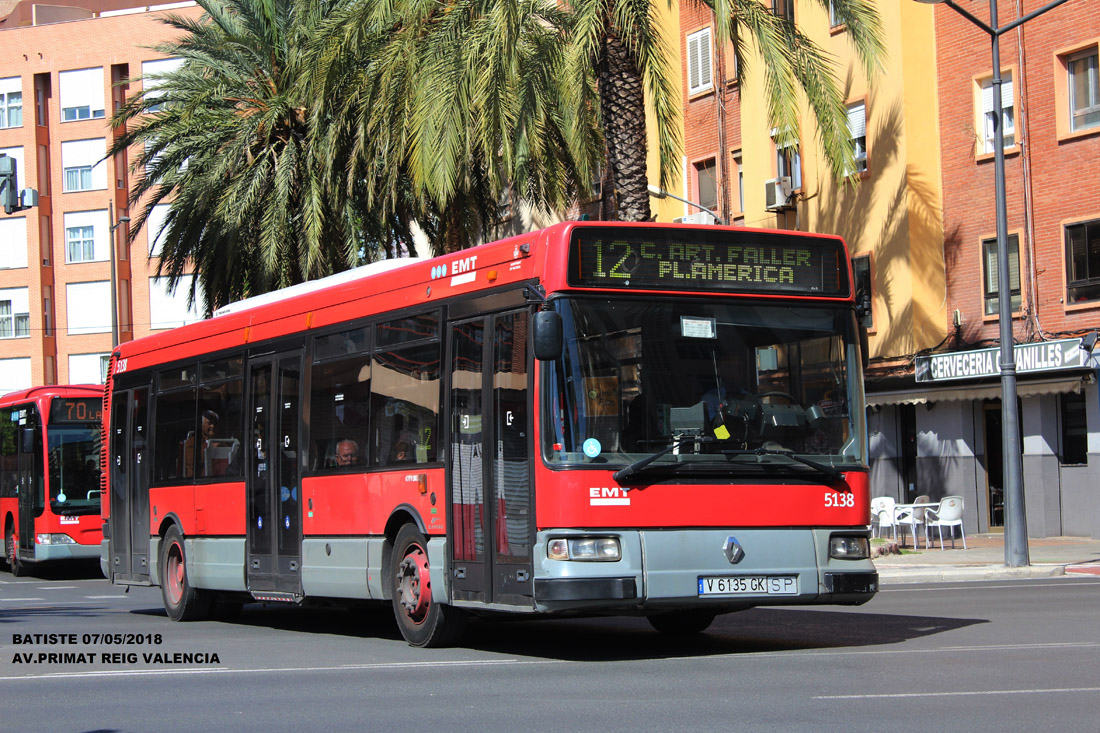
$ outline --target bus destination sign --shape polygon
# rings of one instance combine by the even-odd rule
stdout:
[[[56,398],[51,401],[49,423],[54,425],[63,424],[72,424],[92,422],[100,422],[102,415],[102,400],[98,398]]]
[[[570,252],[569,283],[575,286],[672,290],[714,291],[843,297],[850,295],[849,279],[842,244],[838,239],[796,236],[748,231],[743,232],[662,229],[606,230],[593,228],[575,230]]]

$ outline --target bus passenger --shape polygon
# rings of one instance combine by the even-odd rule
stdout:
[[[337,466],[346,466],[357,465],[359,462],[359,446],[354,440],[346,439],[337,443],[335,455]]]

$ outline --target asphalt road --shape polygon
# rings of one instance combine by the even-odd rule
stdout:
[[[474,622],[461,648],[417,650],[401,641],[387,609],[310,609],[249,607],[233,622],[171,623],[163,613],[158,589],[114,587],[88,573],[17,579],[0,572],[0,730],[40,731],[247,730],[534,730],[538,731],[703,730],[1022,730],[1097,731],[1100,721],[1100,578],[1081,576],[1035,580],[890,587],[863,608],[754,609],[719,618],[706,634],[684,640],[659,636],[640,618]]]

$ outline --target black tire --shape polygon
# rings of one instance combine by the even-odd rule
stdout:
[[[9,525],[6,530],[5,535],[5,554],[11,574],[16,577],[26,576],[28,573],[28,567],[19,559],[18,554],[17,541],[15,537],[13,528]]]
[[[194,588],[190,585],[187,575],[187,559],[182,534],[175,525],[168,529],[161,544],[159,564],[163,603],[168,616],[175,621],[185,621],[202,620],[208,618],[213,608],[213,593],[207,590]]]
[[[655,630],[665,635],[684,636],[699,634],[706,630],[712,623],[717,615],[713,612],[702,610],[686,610],[681,611],[661,613],[648,616],[648,620]]]
[[[400,632],[409,645],[419,647],[438,647],[451,645],[457,641],[464,630],[466,617],[460,609],[434,602],[432,598],[431,576],[434,569],[429,566],[426,540],[415,525],[405,524],[396,536],[389,575],[391,596],[394,613]]]

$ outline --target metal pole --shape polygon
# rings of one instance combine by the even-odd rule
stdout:
[[[1011,286],[1007,231],[1007,216],[1003,125],[1002,80],[1000,69],[999,33],[994,31],[991,42],[993,73],[992,83],[995,160],[996,234],[997,252],[1000,347],[1000,370],[1002,385],[1002,439],[1005,524],[1004,531],[1004,562],[1007,567],[1020,567],[1029,565],[1025,504],[1023,487],[1013,330]],[[990,0],[990,27],[997,29],[997,0]]]
[[[115,232],[117,227],[114,216],[113,199],[109,204],[110,251],[110,298],[111,316],[112,350],[119,345],[119,334],[117,310],[116,240]]]

